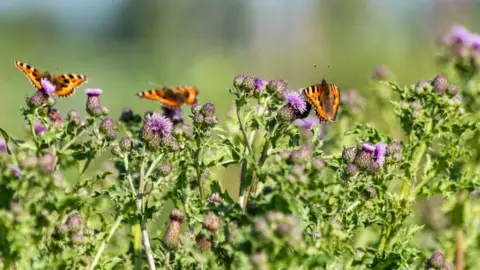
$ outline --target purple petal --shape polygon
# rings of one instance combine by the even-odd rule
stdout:
[[[450,36],[454,43],[458,43],[469,44],[470,42],[471,34],[464,26],[458,25],[454,27],[453,27],[450,33]]]
[[[260,92],[263,92],[265,89],[268,82],[268,81],[263,79],[257,78],[255,78],[254,85],[255,89]]]
[[[476,51],[480,51],[480,35],[476,34],[472,34],[470,40],[472,48]]]
[[[310,116],[304,119],[298,119],[293,122],[296,125],[305,129],[310,130],[314,124],[319,124],[319,119],[316,117]]]
[[[103,91],[101,90],[103,89],[97,89],[87,88],[85,91],[86,95],[91,96],[97,96],[101,95]]]
[[[383,164],[385,160],[385,156],[387,148],[387,144],[383,143],[384,142],[380,142],[375,145],[375,154],[376,160],[375,162],[380,165],[384,165]]]
[[[307,105],[305,101],[298,92],[294,91],[288,91],[284,93],[284,97],[287,102],[297,111],[301,113],[302,113],[306,112],[307,108]]]
[[[7,153],[7,147],[6,142],[4,138],[0,138],[0,153]]]
[[[38,136],[46,132],[46,128],[45,127],[41,122],[37,120],[34,125],[35,134]]]
[[[151,113],[153,114],[147,116],[147,124],[149,129],[155,132],[159,132],[161,136],[167,137],[171,134],[173,125],[171,121],[166,117],[158,113]]]
[[[20,178],[21,176],[21,171],[19,167],[12,165],[8,165],[8,167],[11,171],[13,175],[17,178]]]
[[[56,88],[56,86],[46,78],[42,78],[41,80],[41,84],[43,89],[43,92],[48,95],[50,95],[55,92]]]
[[[363,143],[362,145],[362,149],[365,151],[372,153],[374,152],[376,148],[374,148],[376,147],[368,143]]]

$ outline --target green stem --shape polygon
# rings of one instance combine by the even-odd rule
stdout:
[[[76,139],[78,138],[85,133],[86,129],[81,130],[78,134],[77,134],[68,142],[61,148],[60,152],[64,152],[66,150],[74,143],[75,143]]]
[[[119,216],[116,220],[109,233],[106,239],[103,240],[93,260],[89,269],[92,270],[93,270],[98,263],[103,252],[107,244],[113,236],[115,232],[121,224],[121,222],[123,218],[122,216]]]
[[[199,194],[201,199],[205,198],[205,193],[202,178],[202,173],[200,161],[201,157],[201,152],[202,144],[199,138],[197,138],[196,141],[197,145],[197,149],[195,151],[195,167],[197,180],[199,188]]]
[[[134,196],[137,196],[137,193],[133,183],[133,180],[130,172],[129,171],[129,166],[128,155],[124,153],[123,158],[126,173],[127,175],[127,179],[129,183],[129,185]]]
[[[148,179],[151,174],[156,166],[163,156],[164,155],[159,155],[152,163],[146,173],[145,178],[147,182],[148,180]]]

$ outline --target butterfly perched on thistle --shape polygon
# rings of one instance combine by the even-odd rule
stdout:
[[[53,85],[54,89],[54,94],[59,97],[68,97],[74,94],[76,89],[83,83],[88,81],[86,75],[81,75],[66,73],[65,74],[53,75],[46,71],[42,72],[36,68],[28,64],[16,61],[14,63],[16,67],[24,73],[30,81],[33,86],[39,91],[45,91],[45,84],[49,82],[49,85]]]
[[[322,123],[327,123],[334,122],[336,118],[340,104],[340,91],[338,87],[334,84],[329,84],[324,78],[321,83],[304,88],[302,92],[306,100],[312,105],[315,110],[317,116]]]
[[[136,95],[141,98],[160,102],[164,106],[173,108],[177,108],[183,105],[183,104],[192,105],[196,103],[199,92],[197,88],[192,86],[186,86],[182,87],[163,87],[163,88],[144,91],[137,93]]]

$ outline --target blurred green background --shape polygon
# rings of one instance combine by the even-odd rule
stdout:
[[[227,91],[235,75],[241,73],[272,79],[282,78],[288,80],[290,87],[296,89],[319,81],[324,77],[338,85],[341,89],[358,88],[369,103],[368,80],[377,64],[386,64],[399,81],[411,83],[421,78],[431,77],[435,72],[434,56],[436,38],[457,23],[467,25],[472,31],[480,30],[477,18],[480,13],[480,1],[414,0],[391,1],[379,0],[332,1],[296,0],[263,0],[195,1],[191,0],[145,1],[124,0],[108,1],[86,0],[79,1],[63,0],[2,0],[0,4],[0,31],[2,35],[0,58],[2,101],[0,108],[0,126],[19,136],[22,130],[21,115],[17,113],[25,98],[34,91],[24,75],[13,67],[14,60],[27,62],[42,70],[58,73],[72,72],[87,75],[90,81],[81,87],[72,98],[58,101],[57,106],[63,113],[71,107],[83,111],[85,97],[83,91],[86,87],[104,89],[103,103],[109,107],[113,116],[117,116],[123,107],[128,106],[140,113],[146,110],[158,110],[158,104],[135,98],[134,93],[161,85],[170,86],[192,84],[200,89],[200,103],[211,101],[217,105],[220,121],[230,105],[232,98]]]

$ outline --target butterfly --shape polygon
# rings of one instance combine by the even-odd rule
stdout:
[[[69,74],[69,73],[57,75],[53,75],[48,72],[42,72],[32,66],[28,64],[16,61],[14,63],[16,67],[24,73],[30,81],[33,86],[39,91],[43,90],[43,87],[41,81],[44,78],[48,79],[55,87],[55,95],[61,97],[68,97],[74,94],[75,90],[83,83],[87,81],[87,77],[85,75]]]
[[[320,84],[314,85],[307,87],[303,89],[303,94],[308,102],[315,108],[316,114],[319,118],[320,122],[327,123],[335,121],[340,103],[340,93],[339,88],[334,84],[328,84],[324,78]]]
[[[186,86],[184,87],[164,87],[160,89],[156,89],[144,91],[137,93],[136,95],[141,98],[150,100],[157,101],[168,107],[174,108],[179,107],[185,103],[189,105],[192,105],[197,102],[197,97],[199,93],[198,88],[191,86]]]

